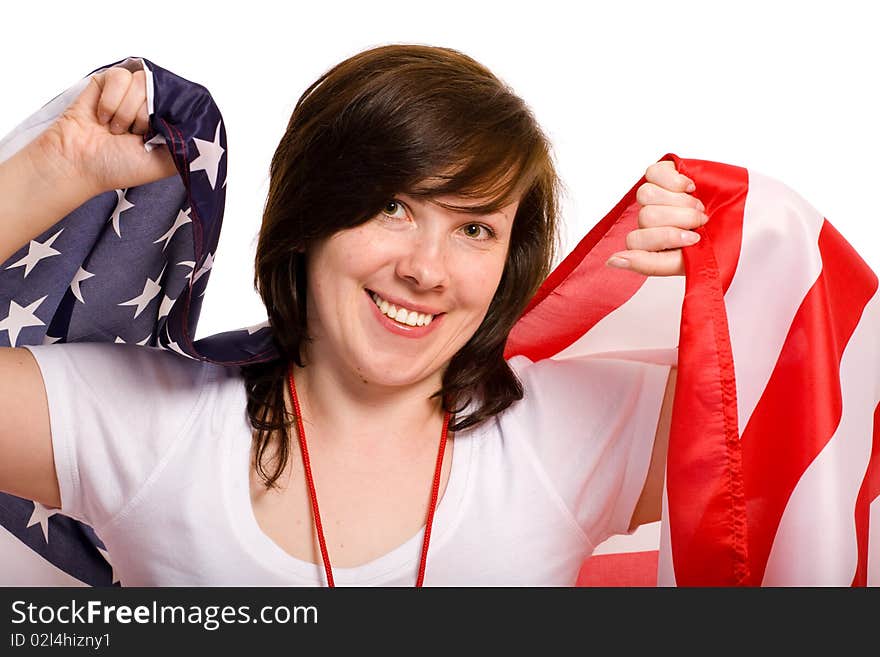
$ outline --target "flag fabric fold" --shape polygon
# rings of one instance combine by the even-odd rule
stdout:
[[[551,273],[511,332],[505,356],[622,358],[678,366],[662,519],[648,549],[627,549],[627,537],[615,537],[622,548],[588,559],[578,583],[593,585],[877,585],[880,581],[880,305],[877,276],[824,217],[784,184],[746,168],[666,154],[692,180],[710,218],[698,243],[684,249],[685,277],[657,278],[605,267],[608,256],[624,248],[625,235],[638,227],[637,183]],[[146,71],[151,128],[144,138],[146,149],[166,144],[180,174],[145,186],[108,192],[95,197],[23,247],[0,266],[0,346],[86,341],[128,342],[169,349],[184,357],[233,365],[270,360],[277,355],[268,322],[193,340],[221,230],[226,188],[226,137],[222,117],[206,89],[140,58],[127,58],[91,72],[118,65]],[[115,580],[99,537],[88,527],[31,501],[0,493],[0,550],[9,568],[0,578],[24,577],[61,584],[110,585]],[[4,161],[44,130],[85,87],[87,77],[48,103],[0,142],[0,161]],[[590,568],[611,557],[613,572]],[[625,576],[631,565],[639,580]]]

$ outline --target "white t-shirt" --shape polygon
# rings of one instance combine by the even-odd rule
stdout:
[[[161,348],[109,343],[74,343],[28,346],[39,364],[47,391],[55,462],[61,495],[61,512],[93,527],[106,546],[115,575],[124,586],[305,586],[325,584],[324,566],[293,558],[261,531],[251,507],[248,477],[252,432],[246,413],[246,396],[240,369],[189,359]],[[509,362],[523,383],[525,398],[483,424],[455,434],[450,475],[435,514],[424,582],[425,586],[572,586],[584,559],[609,535],[625,533],[646,477],[669,366],[606,359],[542,360],[515,357]],[[425,528],[383,556],[359,567],[332,569],[337,586],[412,586],[415,582]]]

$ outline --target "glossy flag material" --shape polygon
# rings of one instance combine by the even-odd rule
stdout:
[[[525,354],[532,358],[618,358],[679,365],[662,520],[629,536],[611,538],[583,565],[579,585],[876,585],[880,580],[880,313],[876,276],[830,223],[797,194],[779,182],[743,168],[667,155],[693,181],[710,217],[697,244],[685,249],[686,277],[650,278],[603,265],[612,253],[625,248],[625,235],[637,227],[636,185],[552,273],[512,331],[505,355]],[[206,89],[140,58],[111,63],[146,71],[151,130],[145,137],[146,149],[165,142],[181,175],[148,185],[105,193],[90,200],[0,264],[0,346],[86,341],[123,342],[162,347],[188,357],[233,365],[271,359],[276,353],[267,323],[193,340],[221,229],[226,187],[226,137],[221,114]],[[7,585],[110,585],[116,580],[100,540],[90,528],[34,502],[0,494],[0,583]],[[26,120],[0,143],[1,162],[39,134],[85,88],[86,77]]]

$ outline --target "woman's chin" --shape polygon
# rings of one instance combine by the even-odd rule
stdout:
[[[379,368],[370,366],[358,368],[361,380],[369,384],[379,386],[401,388],[420,384],[431,378],[436,378],[438,386],[442,378],[440,371],[434,368],[414,366],[393,368]]]

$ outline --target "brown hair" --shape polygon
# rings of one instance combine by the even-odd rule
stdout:
[[[254,284],[265,305],[279,359],[242,366],[247,393],[247,414],[255,430],[256,467],[269,489],[284,470],[289,454],[289,429],[294,419],[286,412],[284,392],[289,361],[302,365],[301,347],[307,339],[305,255],[311,245],[341,230],[354,227],[374,217],[395,194],[405,193],[423,198],[456,195],[485,202],[462,209],[478,213],[494,212],[519,198],[504,273],[482,324],[450,361],[435,397],[442,394],[444,409],[459,414],[472,400],[476,404],[469,414],[454,418],[449,430],[459,431],[488,419],[523,397],[522,387],[502,355],[510,329],[551,268],[556,251],[559,183],[552,161],[549,142],[522,99],[480,63],[453,49],[416,45],[386,45],[361,52],[331,68],[301,95],[271,162],[269,190],[256,250]],[[271,475],[264,470],[263,459],[274,435],[278,436]]]

